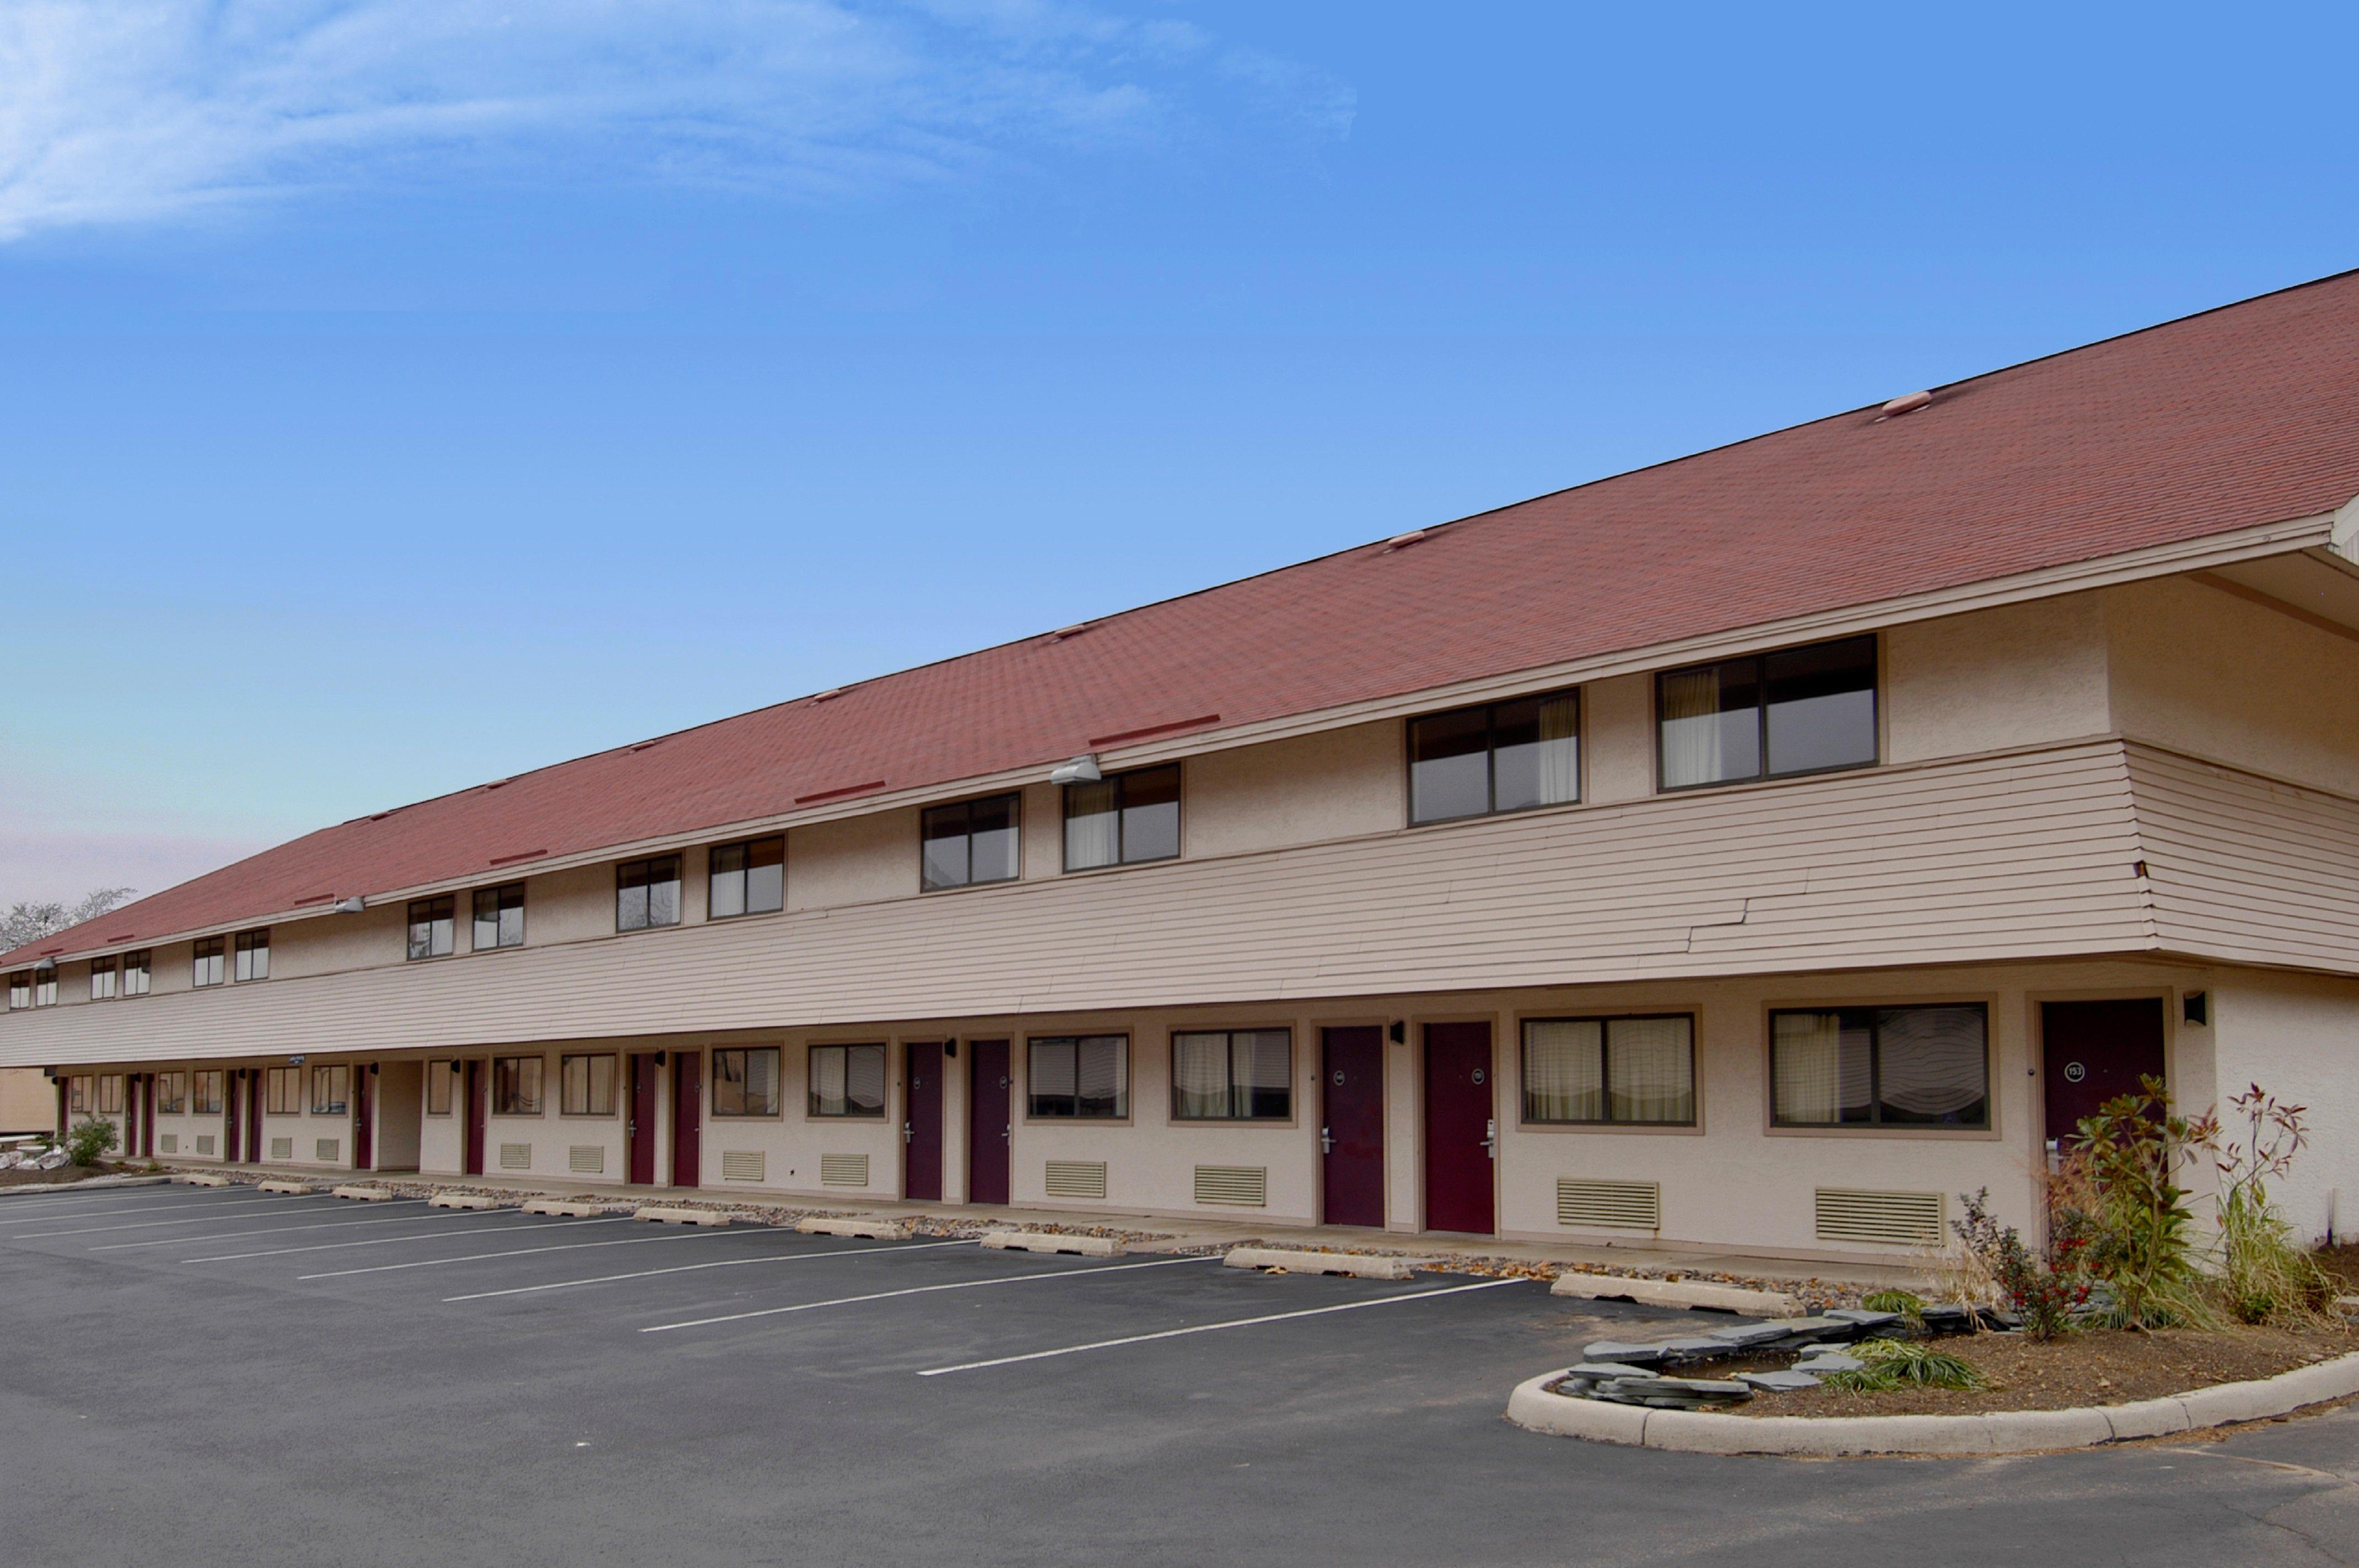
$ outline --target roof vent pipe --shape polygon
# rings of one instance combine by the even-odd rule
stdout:
[[[1883,405],[1877,418],[1877,422],[1905,415],[1926,407],[1933,401],[1933,394],[1929,390],[1919,390],[1891,399]]]

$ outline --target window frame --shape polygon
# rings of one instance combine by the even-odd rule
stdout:
[[[470,902],[470,953],[519,949],[526,944],[527,882],[518,881],[472,889]],[[503,918],[512,907],[516,915],[515,941],[505,941]],[[491,924],[495,939],[488,944],[480,940],[486,920],[484,911],[486,898],[492,900]],[[507,898],[510,893],[515,895],[512,905]]]
[[[52,963],[49,967],[43,968],[38,965],[32,970],[33,985],[32,1007],[38,1008],[57,1006],[59,1002],[59,968]]]
[[[34,993],[33,972],[29,969],[11,972],[8,975],[8,1011],[26,1010],[32,1008]]]
[[[156,1073],[156,1112],[158,1116],[189,1114],[190,1073],[186,1070],[163,1070]]]
[[[454,1115],[457,1101],[455,1059],[434,1059],[427,1061],[423,1115],[430,1116],[447,1116]],[[439,1083],[441,1109],[435,1108]]]
[[[610,1051],[561,1053],[560,1060],[560,1116],[611,1120],[618,1114],[622,1099],[619,1053]],[[595,1063],[602,1061],[607,1063],[606,1109],[596,1109]],[[575,1108],[573,1102],[572,1067],[576,1063],[584,1063],[582,1089],[583,1108]]]
[[[263,927],[237,932],[234,943],[234,959],[232,968],[233,984],[252,984],[268,981],[270,966],[270,928]]]
[[[1411,715],[1403,722],[1401,740],[1406,824],[1412,828],[1432,827],[1582,804],[1585,798],[1586,774],[1589,759],[1585,741],[1586,706],[1583,685],[1576,685]],[[1528,805],[1500,808],[1497,804],[1497,734],[1496,710],[1516,702],[1549,701],[1569,697],[1574,703],[1575,778],[1573,797],[1564,801],[1538,801]],[[1416,766],[1416,726],[1423,722],[1477,713],[1484,714],[1487,809],[1482,811],[1426,818],[1417,816]]]
[[[216,1069],[190,1069],[189,1092],[191,1115],[219,1116],[223,1114],[226,1102],[226,1071]]]
[[[889,1119],[892,1110],[891,1059],[888,1045],[882,1041],[813,1042],[806,1048],[806,1118],[829,1122],[883,1122]],[[817,1088],[820,1077],[818,1063],[821,1052],[842,1052],[844,1057],[844,1082],[849,1086],[851,1052],[873,1051],[877,1053],[879,1094],[878,1106],[874,1112],[850,1109],[829,1111],[820,1107]],[[853,1104],[847,1093],[844,1104],[848,1107]]]
[[[684,921],[684,857],[677,851],[615,864],[614,929],[618,935],[644,931],[675,929]],[[636,869],[643,869],[646,879],[636,885],[648,891],[647,907],[651,914],[653,907],[652,888],[661,883],[652,876],[655,868],[669,862],[671,869],[669,880],[674,887],[674,916],[670,920],[658,922],[650,919],[641,924],[626,925],[623,922],[623,895],[630,888],[629,875]]]
[[[347,1116],[351,1114],[352,1064],[340,1062],[312,1064],[310,1093],[310,1114],[316,1116]],[[334,1084],[341,1082],[342,1094],[322,1094],[323,1083]]]
[[[711,845],[707,850],[707,921],[733,920],[784,912],[786,894],[786,835],[782,833]],[[776,845],[778,875],[777,905],[756,909],[750,906],[751,872],[758,867],[742,863],[734,872],[720,872],[713,870],[713,860],[724,851],[736,851],[745,855],[758,846]],[[713,886],[718,877],[734,875],[744,880],[739,910],[731,914],[714,914]]]
[[[1539,1131],[1604,1131],[1678,1135],[1702,1132],[1705,1113],[1700,1062],[1701,1014],[1697,1008],[1672,1008],[1651,1011],[1527,1015],[1516,1018],[1517,1127]],[[1611,1117],[1611,1024],[1620,1021],[1656,1021],[1677,1018],[1688,1023],[1688,1085],[1691,1112],[1685,1121],[1644,1121]],[[1535,1024],[1593,1022],[1600,1024],[1600,1063],[1606,1116],[1598,1119],[1543,1118],[1529,1115],[1529,1026]]]
[[[407,913],[406,962],[425,962],[455,954],[456,921],[456,895],[445,894],[408,901]],[[427,927],[429,935],[426,952],[418,951],[417,934],[421,923]],[[438,952],[433,946],[434,927],[439,923],[443,929],[444,944]],[[438,909],[441,911],[438,922],[435,912]]]
[[[1294,1125],[1298,1119],[1299,1103],[1295,1043],[1290,1025],[1196,1029],[1174,1027],[1168,1031],[1169,1093],[1169,1121],[1174,1125],[1202,1126],[1252,1126],[1273,1127]],[[1186,1114],[1181,1107],[1179,1063],[1180,1043],[1183,1037],[1223,1037],[1227,1041],[1227,1091],[1232,1107],[1236,1104],[1235,1052],[1237,1036],[1280,1035],[1285,1039],[1286,1064],[1284,1089],[1288,1102],[1284,1114],[1202,1116]]]
[[[492,1057],[489,1080],[487,1117],[528,1118],[546,1116],[546,1056],[538,1052]],[[503,1098],[503,1067],[514,1065],[514,1095]],[[506,1108],[527,1104],[522,1085],[528,1075],[532,1086],[527,1108]]]
[[[1656,671],[1651,683],[1655,738],[1656,793],[1678,793],[1858,770],[1883,766],[1885,706],[1882,699],[1885,681],[1884,645],[1880,633],[1871,632],[1791,645],[1688,664]],[[1770,771],[1767,660],[1779,655],[1863,641],[1871,643],[1870,724],[1875,754],[1867,760],[1780,771]],[[1756,741],[1760,768],[1753,774],[1674,785],[1666,781],[1663,683],[1671,677],[1748,660],[1755,668]]]
[[[125,1114],[127,1096],[126,1074],[119,1073],[97,1074],[96,1098],[96,1114],[103,1116],[117,1116]]]
[[[712,1047],[708,1066],[709,1086],[706,1096],[711,1115],[716,1119],[737,1121],[782,1121],[785,1094],[783,1078],[784,1052],[782,1045]],[[767,1110],[722,1110],[720,1095],[723,1078],[720,1059],[725,1055],[752,1056],[765,1052],[776,1059],[771,1092],[775,1101]],[[742,1070],[735,1082],[741,1086],[750,1083],[751,1072]]]
[[[1775,1136],[1857,1136],[1985,1138],[1999,1136],[1995,1075],[1995,1053],[1992,1031],[1993,1002],[1988,996],[1810,1005],[1775,1005],[1765,1009],[1763,1045],[1766,1129]],[[1777,1102],[1777,1018],[1788,1015],[1898,1012],[1953,1008],[1973,1009],[1982,1016],[1983,1118],[1979,1123],[1883,1121],[1881,1022],[1871,1026],[1869,1101],[1875,1118],[1860,1122],[1785,1120],[1778,1116]]]
[[[89,975],[89,1000],[100,1001],[115,999],[119,994],[119,978],[116,959],[111,955],[91,961]],[[104,976],[104,989],[101,989],[101,976]]]
[[[127,951],[120,956],[121,982],[118,994],[124,997],[146,996],[151,994],[153,975],[152,949]],[[137,985],[133,985],[132,976],[135,972],[139,975]]]
[[[1114,859],[1096,865],[1078,866],[1071,865],[1071,805],[1073,790],[1089,786],[1075,784],[1060,786],[1060,875],[1073,875],[1113,870],[1134,866],[1157,864],[1185,857],[1186,800],[1185,771],[1180,760],[1105,774],[1097,783],[1116,786],[1113,814],[1115,823]],[[1133,858],[1126,854],[1125,799],[1130,780],[1150,774],[1169,771],[1176,780],[1172,803],[1175,809],[1174,846],[1170,854]]]
[[[297,1116],[303,1115],[304,1094],[304,1069],[291,1064],[266,1067],[264,1116]]]
[[[1024,1120],[1052,1125],[1126,1125],[1135,1120],[1133,1038],[1128,1031],[1103,1030],[1026,1037],[1023,1089]],[[1084,1040],[1114,1040],[1120,1042],[1121,1083],[1118,1110],[1105,1115],[1083,1115],[1078,1109],[1079,1044]],[[1068,1043],[1076,1047],[1076,1111],[1071,1115],[1038,1110],[1037,1057],[1040,1045]]]
[[[67,1081],[69,1115],[91,1115],[94,1100],[94,1077],[90,1074],[69,1075]]]
[[[962,799],[922,808],[919,812],[919,866],[920,894],[958,891],[972,887],[999,885],[1023,879],[1023,852],[1022,790],[1018,789]],[[1014,837],[1013,869],[1006,876],[977,878],[973,875],[973,812],[974,806],[1004,800],[1008,802],[1009,830]],[[964,813],[967,825],[962,836],[966,848],[967,877],[963,881],[937,883],[929,879],[927,847],[931,841],[927,833],[929,820],[940,813],[954,811]]]

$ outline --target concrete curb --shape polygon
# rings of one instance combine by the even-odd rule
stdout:
[[[2359,1394],[2359,1352],[2259,1380],[2219,1385],[2177,1396],[2115,1406],[1949,1416],[1816,1417],[1753,1417],[1645,1409],[1548,1392],[1546,1385],[1566,1375],[1561,1369],[1527,1380],[1513,1390],[1506,1412],[1509,1421],[1534,1432],[1678,1452],[1828,1457],[1873,1454],[1984,1455],[2074,1449],[2285,1415],[2308,1405]]]
[[[980,1242],[986,1248],[1070,1254],[1091,1257],[1111,1257],[1123,1255],[1125,1249],[1120,1241],[1111,1237],[1067,1235],[1049,1232],[988,1232]]]
[[[334,1198],[367,1202],[390,1201],[397,1195],[388,1188],[361,1185],[343,1185],[332,1188],[331,1195]]]
[[[1551,1287],[1551,1295],[1588,1299],[1629,1300],[1641,1304],[1707,1309],[1769,1318],[1784,1318],[1800,1315],[1799,1304],[1788,1294],[1701,1281],[1677,1281],[1569,1272],[1559,1274]]]
[[[607,1204],[587,1201],[537,1198],[527,1200],[520,1204],[520,1212],[527,1214],[585,1218],[601,1215],[607,1211]]]
[[[825,1218],[805,1217],[793,1227],[800,1234],[899,1241],[910,1239],[912,1232],[908,1225],[886,1221],[842,1218]]]
[[[280,1179],[270,1179],[256,1182],[256,1190],[261,1192],[283,1195],[310,1195],[316,1190],[308,1183]]]
[[[723,1212],[682,1207],[645,1206],[633,1210],[633,1219],[660,1223],[722,1227],[732,1224],[732,1215]]]
[[[147,1176],[102,1176],[67,1182],[33,1183],[0,1188],[0,1198],[6,1198],[97,1190],[111,1190],[162,1184],[179,1178],[164,1175]]]
[[[1281,1269],[1290,1272],[1344,1275],[1366,1279],[1395,1280],[1409,1279],[1416,1269],[1435,1268],[1433,1259],[1260,1247],[1236,1247],[1223,1257],[1224,1267],[1249,1269]]]
[[[499,1201],[490,1195],[460,1191],[437,1192],[427,1200],[429,1207],[457,1210],[485,1211],[500,1208]]]

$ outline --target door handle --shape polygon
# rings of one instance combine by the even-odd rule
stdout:
[[[914,1127],[913,1122],[905,1122],[904,1132],[905,1143],[914,1143]]]
[[[1322,1126],[1320,1136],[1322,1154],[1332,1153],[1333,1143],[1330,1127]]]
[[[1496,1160],[1497,1150],[1496,1118],[1486,1121],[1486,1135],[1480,1146],[1485,1149],[1487,1158]]]

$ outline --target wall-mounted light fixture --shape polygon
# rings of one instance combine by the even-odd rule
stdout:
[[[1053,784],[1061,786],[1101,781],[1103,776],[1095,754],[1083,754],[1052,770],[1049,780]]]
[[[2208,1025],[2208,993],[2201,991],[2191,991],[2184,994],[2182,999],[2182,1018],[2189,1025],[2202,1026]]]
[[[308,1058],[302,1054],[295,1054],[289,1056],[288,1060],[290,1065],[299,1066],[303,1065]]]
[[[955,1059],[958,1052],[958,1041],[954,1038],[944,1042],[944,1055],[950,1059]]]
[[[1400,1020],[1394,1020],[1388,1027],[1387,1034],[1390,1040],[1396,1044],[1405,1044],[1407,1040],[1406,1023]]]
[[[364,898],[358,896],[353,896],[334,901],[331,907],[331,912],[342,914],[362,913],[365,907]]]
[[[655,1053],[655,1063],[659,1067],[666,1065],[668,1059],[668,1053],[660,1051]]]

